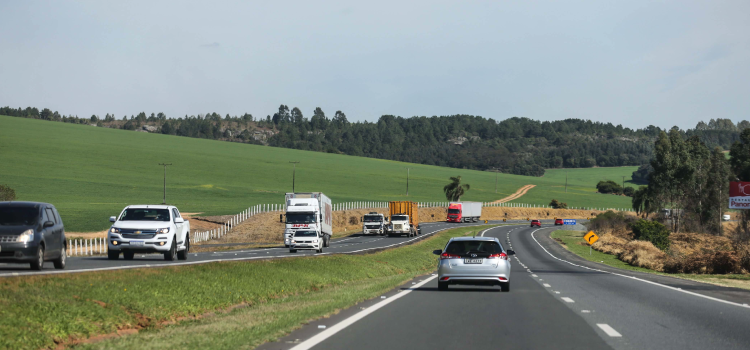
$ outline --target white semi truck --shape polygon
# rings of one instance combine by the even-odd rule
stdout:
[[[386,217],[382,214],[375,212],[371,212],[364,215],[362,219],[363,223],[362,231],[364,235],[369,234],[384,235],[386,226]]]
[[[297,247],[297,249],[313,249],[321,251],[323,247],[329,247],[332,234],[332,206],[331,199],[321,192],[309,192],[307,193],[286,193],[285,198],[285,211],[284,218],[285,226],[283,237],[285,246],[290,248],[290,250],[296,250],[293,243],[294,238],[296,231],[316,232],[316,240],[321,240],[320,245],[305,247]]]

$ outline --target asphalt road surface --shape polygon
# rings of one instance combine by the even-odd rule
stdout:
[[[409,282],[379,298],[361,303],[332,317],[312,322],[279,341],[262,345],[260,349],[489,349],[724,349],[750,349],[750,292],[661,276],[625,271],[586,261],[565,250],[548,237],[553,227],[533,228],[518,225],[496,227],[483,234],[500,238],[506,248],[516,251],[511,276],[511,292],[502,294],[497,287],[450,286],[449,291],[438,291],[436,275],[424,276]]]
[[[319,254],[312,250],[300,250],[295,253],[290,253],[288,249],[283,247],[262,249],[256,249],[234,250],[218,252],[208,252],[190,253],[187,261],[165,261],[162,254],[137,254],[134,260],[124,260],[121,255],[119,260],[108,260],[106,256],[76,257],[68,257],[66,270],[55,270],[50,262],[45,263],[45,268],[41,271],[31,271],[28,264],[0,264],[0,277],[83,272],[148,267],[169,266],[235,260],[247,260],[277,258],[288,258],[297,256],[316,255],[324,255],[342,253],[355,253],[371,251],[410,243],[446,229],[474,225],[484,225],[484,223],[426,223],[422,224],[422,234],[414,238],[409,238],[405,236],[392,237],[356,234],[351,236],[332,240],[330,246],[324,249],[323,253]],[[502,223],[494,221],[490,223]]]

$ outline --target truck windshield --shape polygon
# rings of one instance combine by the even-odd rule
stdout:
[[[32,207],[0,207],[0,225],[5,226],[32,226],[36,224],[39,216],[39,209]]]
[[[461,210],[459,209],[448,209],[448,213],[451,214],[460,214],[461,212]]]
[[[286,213],[286,224],[309,224],[316,223],[315,217],[315,213]]]
[[[125,210],[120,219],[120,221],[170,221],[169,209],[160,209],[138,208],[131,208]]]
[[[408,221],[408,216],[404,215],[393,215],[391,218],[392,221]]]
[[[364,216],[364,221],[367,222],[381,222],[382,220],[383,219],[379,216]]]
[[[317,235],[316,231],[297,231],[296,233],[295,231],[294,237],[317,237]]]

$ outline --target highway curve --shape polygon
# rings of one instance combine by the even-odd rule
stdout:
[[[214,262],[219,261],[267,259],[272,258],[288,258],[309,255],[325,255],[341,253],[357,253],[398,246],[412,242],[446,229],[474,225],[485,225],[481,223],[470,224],[462,223],[442,223],[422,223],[422,235],[414,238],[403,237],[365,236],[359,234],[332,240],[330,247],[324,249],[323,254],[318,254],[311,250],[301,250],[296,253],[290,253],[288,248],[247,249],[216,252],[208,252],[190,253],[187,261],[164,261],[162,254],[137,254],[134,260],[124,260],[121,255],[119,260],[108,260],[106,256],[72,257],[67,257],[67,266],[65,270],[54,270],[51,262],[47,262],[43,271],[31,271],[28,264],[0,264],[0,277],[69,273],[148,267],[171,266]]]
[[[497,237],[517,253],[513,261],[510,293],[501,293],[497,287],[451,286],[448,292],[438,291],[435,276],[430,275],[415,279],[379,298],[361,303],[330,318],[314,321],[277,342],[264,344],[259,349],[444,349],[448,348],[573,349],[750,349],[750,306],[750,291],[727,288],[662,276],[624,271],[585,261],[563,249],[548,237],[553,227],[531,228],[524,226],[498,226],[485,232],[485,236]]]

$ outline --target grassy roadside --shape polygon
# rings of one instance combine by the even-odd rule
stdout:
[[[413,277],[433,270],[436,262],[431,250],[442,248],[448,238],[478,231],[488,226],[474,226],[444,231],[416,244],[367,255],[340,255],[245,262],[231,262],[152,269],[127,270],[66,275],[10,278],[0,280],[0,348],[27,349],[53,348],[58,343],[71,344],[77,339],[85,339],[128,329],[142,329],[138,334],[83,346],[97,348],[133,348],[136,341],[148,348],[173,347],[178,343],[187,348],[249,348],[287,333],[302,322],[324,316],[362,300],[373,297]],[[223,313],[239,305],[245,307]]]
[[[750,275],[729,275],[707,274],[671,274],[659,272],[644,268],[630,265],[618,259],[615,255],[603,253],[592,249],[589,256],[589,247],[583,240],[584,231],[578,231],[558,230],[551,233],[551,237],[559,242],[568,250],[587,260],[605,264],[612,267],[628,270],[680,278],[723,286],[746,289],[750,289]]]

